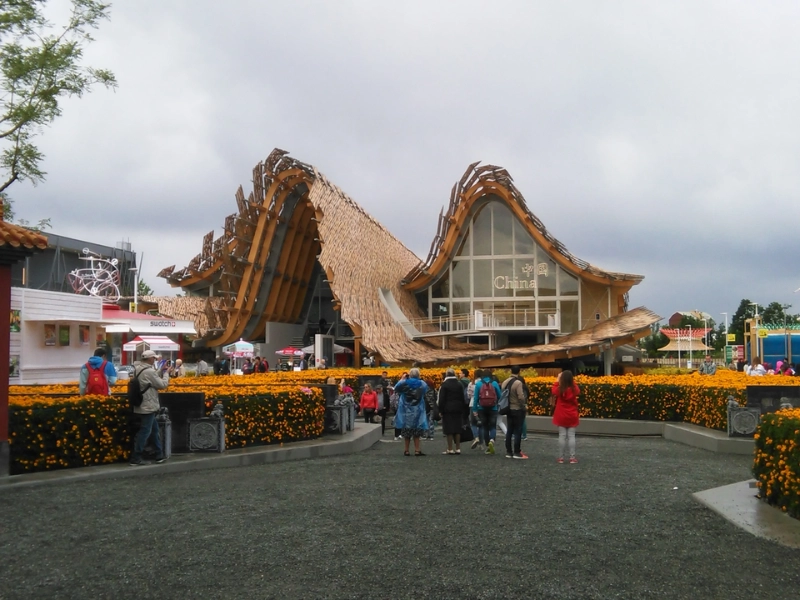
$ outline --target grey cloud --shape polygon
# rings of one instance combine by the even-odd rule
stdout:
[[[225,216],[235,210],[233,194],[240,183],[249,192],[251,168],[276,145],[315,165],[424,259],[436,228],[436,216],[465,167],[476,159],[508,168],[536,216],[577,256],[608,269],[642,273],[647,279],[632,290],[632,304],[645,304],[662,314],[685,308],[734,311],[741,296],[788,301],[800,282],[778,259],[798,253],[795,241],[758,224],[773,219],[790,224],[800,183],[796,167],[799,81],[791,76],[800,54],[793,25],[800,11],[796,3],[742,4],[704,2],[642,3],[554,3],[504,2],[489,9],[481,2],[281,2],[144,1],[117,4],[86,53],[88,62],[114,69],[121,84],[116,94],[100,90],[66,104],[63,117],[41,137],[49,179],[36,189],[22,184],[11,189],[19,215],[30,220],[50,216],[56,232],[110,244],[120,237],[130,238],[136,250],[155,245],[160,252],[146,251],[144,274],[148,282],[167,264],[185,265],[200,249],[200,237],[212,228],[219,232]]]

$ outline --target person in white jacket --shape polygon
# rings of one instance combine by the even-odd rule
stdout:
[[[133,408],[133,412],[140,417],[140,425],[134,439],[134,447],[130,460],[130,466],[138,466],[150,464],[142,459],[142,454],[147,443],[151,438],[156,450],[156,463],[163,463],[165,459],[161,443],[158,423],[156,415],[160,408],[159,397],[159,391],[167,388],[169,381],[169,376],[165,367],[157,372],[154,366],[157,356],[154,351],[148,350],[142,353],[141,360],[134,363],[134,372],[133,377],[138,378],[143,394],[142,404]]]

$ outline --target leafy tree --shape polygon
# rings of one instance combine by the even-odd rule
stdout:
[[[643,350],[644,350],[649,358],[659,357],[659,353],[658,349],[666,345],[670,341],[664,334],[660,332],[660,325],[656,322],[651,328],[651,334],[639,340],[637,345]]]
[[[751,305],[753,303],[748,299],[742,299],[738,308],[732,318],[729,329],[729,333],[736,335],[736,344],[742,344],[744,340],[744,322],[748,319],[753,318],[755,314],[755,307]]]
[[[138,296],[152,296],[154,291],[150,287],[143,279],[139,279],[138,284]]]
[[[680,322],[678,326],[681,329],[688,329],[690,325],[693,330],[701,330],[707,327],[709,331],[704,341],[709,346],[715,346],[715,340],[714,327],[715,323],[713,319],[707,319],[704,323],[703,319],[697,318],[690,315],[682,315]]]
[[[0,0],[0,109],[0,140],[3,146],[0,156],[0,193],[4,193],[14,182],[29,180],[35,185],[44,180],[46,174],[41,167],[44,156],[34,143],[36,136],[62,113],[60,102],[66,97],[81,96],[98,83],[108,88],[116,88],[116,79],[111,71],[81,65],[84,47],[92,41],[89,31],[97,28],[100,21],[108,18],[110,5],[93,0],[71,0],[71,11],[66,23],[55,26],[44,17],[47,0]],[[3,216],[8,220],[14,219],[9,198],[3,194]]]
[[[791,305],[783,305],[777,302],[772,302],[766,306],[761,313],[761,322],[766,324],[783,326],[784,322],[791,322],[791,316],[784,311],[791,307]]]
[[[713,346],[716,351],[722,351],[726,344],[726,336],[725,325],[724,323],[720,323],[712,335],[712,342]]]

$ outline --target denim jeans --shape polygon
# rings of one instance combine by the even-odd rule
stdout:
[[[490,409],[480,409],[478,413],[478,419],[481,424],[480,430],[482,441],[484,444],[488,445],[489,441],[495,439],[496,433],[497,411]]]
[[[138,462],[142,460],[142,454],[147,444],[148,440],[152,439],[154,445],[157,453],[157,459],[161,459],[164,455],[161,443],[158,421],[156,419],[156,413],[149,413],[140,415],[141,420],[139,429],[135,436],[133,453],[131,456],[131,462]]]
[[[521,441],[523,424],[525,420],[525,410],[513,410],[508,412],[508,430],[505,438],[506,454],[512,454],[512,438],[513,440],[513,454],[521,454]]]

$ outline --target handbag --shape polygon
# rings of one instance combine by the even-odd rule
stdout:
[[[462,425],[460,437],[460,442],[462,443],[467,442],[471,442],[474,438],[473,432],[471,427],[468,421],[465,421]]]

